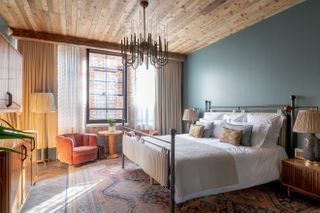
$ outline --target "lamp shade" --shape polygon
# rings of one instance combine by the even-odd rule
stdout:
[[[303,133],[320,133],[320,111],[314,110],[309,110],[305,111],[299,111],[299,112],[296,119],[293,130],[294,132]]]
[[[193,109],[185,109],[184,112],[182,120],[189,121],[193,121],[197,119],[198,117],[198,113]]]
[[[52,93],[33,93],[31,94],[30,103],[30,111],[34,113],[44,113],[55,112],[55,108],[54,97]]]

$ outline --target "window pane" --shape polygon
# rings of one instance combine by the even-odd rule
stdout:
[[[94,109],[96,110],[89,110],[89,119],[92,120],[105,120],[110,118],[117,119],[122,119],[122,110],[98,110]]]
[[[89,120],[106,120],[107,118],[107,114],[106,110],[89,110]]]
[[[122,110],[108,110],[107,113],[107,118],[120,119],[122,119]]]
[[[107,74],[104,69],[101,69],[101,70],[97,68],[90,67],[90,74],[89,72],[90,77],[89,75],[90,80],[95,80],[106,81],[107,79]]]
[[[108,96],[107,99],[107,108],[120,108],[120,109],[124,108],[123,101],[123,96]]]
[[[107,90],[107,86],[105,82],[97,81],[90,81],[89,84],[89,95],[102,95],[106,94]],[[111,90],[110,92],[112,92]]]
[[[89,82],[88,87],[88,107],[89,105],[88,114],[88,122],[98,120],[106,120],[107,118],[122,119],[123,114],[123,110],[126,110],[125,100],[124,81],[123,74],[124,76],[124,69],[122,63],[122,59],[120,56],[108,55],[101,53],[97,53],[89,52],[89,63],[88,78]]]
[[[107,99],[106,96],[100,95],[90,95],[89,98],[89,107],[92,108],[106,108],[107,103]]]
[[[120,69],[121,71],[122,67],[122,58],[118,56],[109,56],[111,55],[107,56],[108,59],[106,65],[108,68],[109,69],[119,70]]]
[[[107,82],[107,88],[106,86],[107,94],[112,95],[122,95],[122,83],[112,82]]]
[[[90,66],[101,67],[106,67],[106,61],[107,55],[103,54],[95,53],[90,53],[89,55],[90,59],[89,66],[92,67]]]
[[[122,82],[122,70],[115,70],[111,71],[107,71],[106,73],[106,77],[109,81],[118,82]]]

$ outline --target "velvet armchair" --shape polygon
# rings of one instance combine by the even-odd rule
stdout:
[[[76,133],[72,134],[68,134],[60,135],[56,137],[56,143],[58,155],[58,159],[62,162],[66,163],[70,165],[77,165],[85,162],[92,161],[96,160],[97,158],[98,147],[97,146],[97,136],[93,134],[85,134]]]

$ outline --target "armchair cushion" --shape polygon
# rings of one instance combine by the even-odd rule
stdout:
[[[78,156],[92,154],[97,153],[98,147],[96,146],[78,146],[80,147],[75,147],[73,150],[73,156]]]

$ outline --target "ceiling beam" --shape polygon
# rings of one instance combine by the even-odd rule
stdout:
[[[99,41],[96,40],[77,37],[57,34],[50,33],[44,32],[38,32],[30,30],[21,29],[13,28],[9,28],[11,29],[11,33],[10,35],[15,37],[18,38],[28,40],[33,40],[52,43],[61,43],[70,44],[87,47],[117,52],[120,52],[121,48],[120,44],[111,42]],[[186,54],[174,53],[169,52],[169,59],[174,60],[180,61],[184,61],[186,58]]]

